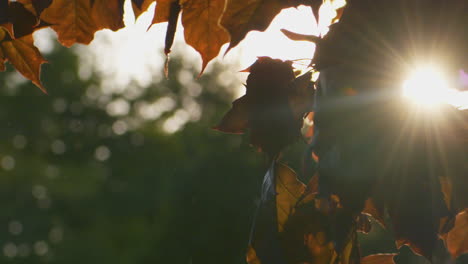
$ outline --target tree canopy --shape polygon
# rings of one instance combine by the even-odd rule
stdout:
[[[285,35],[294,40],[316,42],[316,51],[307,70],[301,71],[294,68],[291,62],[261,56],[247,71],[246,94],[234,102],[232,108],[214,128],[223,132],[238,134],[249,133],[249,143],[268,155],[270,165],[264,178],[261,198],[251,236],[247,259],[251,263],[309,263],[313,264],[358,263],[393,263],[394,254],[361,256],[357,232],[369,232],[370,217],[393,231],[397,248],[407,244],[415,253],[435,262],[442,262],[449,258],[455,259],[468,251],[466,231],[468,201],[467,134],[468,111],[443,102],[430,112],[406,103],[399,95],[399,87],[404,81],[404,75],[417,61],[425,60],[443,65],[451,86],[457,91],[467,89],[466,74],[468,66],[468,15],[468,2],[464,0],[348,0],[346,6],[336,6],[336,16],[328,34],[321,36],[307,36],[284,30]],[[45,60],[34,45],[32,32],[48,26],[57,32],[59,42],[68,48],[76,43],[89,44],[98,30],[105,29],[117,30],[123,27],[123,0],[0,0],[0,70],[5,70],[4,62],[8,61],[23,75],[44,91],[40,78],[40,69]],[[180,16],[184,30],[185,42],[196,50],[202,57],[202,72],[210,61],[220,53],[222,45],[229,43],[227,52],[238,45],[251,30],[264,31],[282,9],[304,5],[311,8],[318,22],[322,4],[333,1],[311,0],[131,0],[136,18],[156,1],[156,6],[152,24],[167,22],[167,28],[164,53],[169,56]],[[305,154],[300,178],[308,180],[307,185],[301,182],[294,171],[284,164],[283,150],[301,138],[309,144]]]

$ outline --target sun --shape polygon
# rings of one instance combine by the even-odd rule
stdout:
[[[416,105],[428,108],[432,108],[443,103],[450,103],[452,95],[455,91],[449,87],[448,82],[441,70],[432,65],[424,65],[414,69],[403,84],[403,96]]]

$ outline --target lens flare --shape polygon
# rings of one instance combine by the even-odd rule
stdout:
[[[415,69],[410,75],[403,85],[403,96],[419,106],[432,107],[442,103],[449,103],[451,98],[456,91],[452,89],[450,89],[447,81],[440,70],[432,66],[426,66]]]

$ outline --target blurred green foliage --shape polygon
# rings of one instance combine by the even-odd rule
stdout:
[[[150,87],[129,87],[126,92],[102,93],[99,76],[93,73],[89,79],[79,76],[79,60],[72,50],[57,47],[47,57],[52,63],[44,66],[42,77],[50,95],[45,95],[29,83],[23,81],[11,68],[0,77],[0,263],[101,263],[244,263],[244,251],[247,245],[250,223],[255,205],[254,199],[261,182],[264,161],[250,149],[239,136],[225,135],[210,129],[230,106],[233,88],[220,83],[218,78],[224,69],[218,66],[198,80],[194,79],[189,87],[182,85],[179,77],[182,71],[191,78],[198,73],[181,58],[171,58],[171,79],[158,78]]]

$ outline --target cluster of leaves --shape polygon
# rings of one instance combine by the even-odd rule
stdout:
[[[32,33],[36,30],[46,27],[50,27],[57,32],[59,42],[64,46],[69,47],[76,43],[88,44],[93,40],[95,32],[102,29],[110,29],[115,31],[124,27],[123,16],[124,0],[22,0],[16,1],[0,0],[0,71],[4,71],[4,62],[8,61],[22,74],[45,92],[40,80],[40,67],[45,60],[33,43]],[[276,15],[284,8],[293,7],[303,4],[313,6],[318,0],[279,0],[269,1],[257,0],[248,2],[229,0],[131,0],[134,13],[137,18],[148,9],[151,4],[156,3],[155,13],[151,25],[164,22],[168,22],[166,37],[166,55],[170,52],[177,26],[177,22],[180,14],[184,30],[185,41],[201,54],[203,62],[202,71],[212,59],[218,55],[223,44],[230,43],[229,49],[238,45],[251,30],[265,30]]]
[[[250,131],[250,143],[270,155],[272,162],[264,180],[261,203],[258,210],[248,255],[248,263],[393,263],[394,254],[360,257],[356,232],[368,233],[370,226],[369,215],[383,226],[393,229],[397,249],[406,244],[417,254],[436,262],[447,261],[449,253],[453,259],[468,251],[466,236],[467,203],[468,171],[467,132],[468,112],[444,104],[431,113],[415,113],[414,107],[404,103],[394,90],[399,88],[401,75],[398,71],[411,62],[414,44],[402,41],[412,39],[411,23],[408,32],[398,33],[386,29],[399,25],[404,26],[406,22],[395,22],[398,3],[390,1],[350,1],[340,20],[323,39],[284,31],[291,39],[317,41],[318,49],[313,61],[313,70],[320,70],[319,83],[312,83],[310,72],[296,77],[291,63],[267,58],[260,58],[249,69],[245,95],[234,102],[232,108],[216,128],[221,131],[235,133]],[[448,29],[441,35],[430,35],[434,39],[429,43],[419,43],[419,56],[429,55],[433,58],[443,58],[450,72],[466,68],[466,48],[468,41],[465,27],[468,22],[466,17],[467,3],[455,0],[442,7],[437,1],[416,3],[405,11],[417,13],[421,19],[431,19],[436,12],[445,18],[424,26],[418,25],[418,33],[426,37],[437,24],[455,14]],[[286,165],[278,163],[279,152],[299,138],[303,122],[313,113],[313,139],[306,154],[304,176],[311,178],[307,188]],[[391,56],[377,44],[384,42],[391,47],[400,49],[403,59]],[[446,255],[438,251],[439,240],[443,241],[448,251]],[[389,9],[389,15],[377,19],[379,8]],[[436,51],[424,49],[428,44],[439,47]],[[393,32],[383,38],[375,32]],[[317,163],[313,170],[307,165]]]

